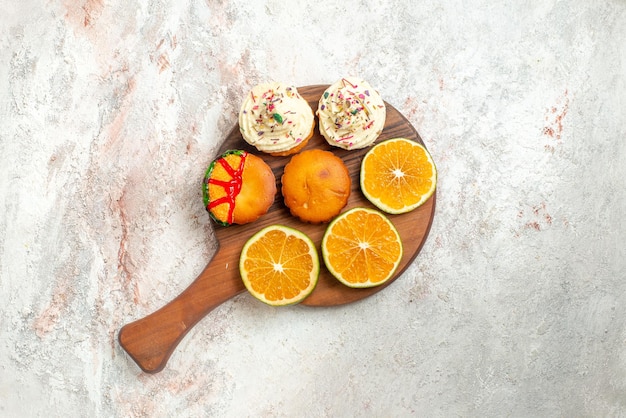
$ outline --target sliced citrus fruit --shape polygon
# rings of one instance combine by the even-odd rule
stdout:
[[[395,138],[381,142],[368,151],[361,164],[360,181],[361,190],[369,201],[380,209],[388,213],[395,214],[405,213],[415,209],[427,201],[435,191],[437,179],[437,173],[435,165],[428,151],[420,143],[404,138]]]
[[[245,286],[252,295],[263,302],[273,306],[280,306],[298,303],[308,296],[314,289],[318,280],[320,267],[318,254],[314,244],[309,237],[300,231],[281,225],[271,225],[259,231],[246,242],[242,250],[239,267],[241,276]]]
[[[399,265],[403,252],[401,239],[396,229],[390,220],[382,213],[376,210],[365,208],[355,208],[341,214],[332,221],[327,228],[322,241],[321,247],[323,259],[330,273],[345,285],[356,288],[371,287],[381,285],[391,278]]]

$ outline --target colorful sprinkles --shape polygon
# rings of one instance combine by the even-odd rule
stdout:
[[[239,117],[239,128],[245,140],[259,150],[268,152],[288,150],[310,135],[314,119],[313,112],[307,102],[300,96],[295,88],[281,83],[270,83],[256,86],[242,105]]]
[[[386,113],[384,103],[378,94],[372,95],[369,86],[366,82],[355,79],[342,78],[323,93],[317,113],[320,118],[320,130],[330,143],[345,148],[360,147],[368,145],[375,140],[382,130]],[[371,130],[377,126],[381,127],[375,131]]]

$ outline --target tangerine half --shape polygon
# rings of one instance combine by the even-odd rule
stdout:
[[[309,237],[301,231],[282,225],[271,225],[261,230],[254,235],[245,243],[241,253],[239,267],[241,277],[245,286],[253,296],[263,302],[273,306],[280,306],[298,303],[308,296],[314,289],[318,280],[320,268],[319,257],[315,246]]]
[[[322,239],[321,248],[323,259],[329,272],[342,283],[350,287],[360,288],[377,286],[384,283],[392,277],[400,262],[403,254],[401,238],[392,222],[382,213],[373,209],[357,207],[339,215],[330,223]]]
[[[408,212],[417,208],[427,201],[435,191],[437,180],[437,171],[431,156],[424,146],[414,141],[404,138],[394,138],[379,143],[370,149],[362,160],[360,174],[360,184],[362,192],[369,201],[381,210],[391,214],[399,214]]]

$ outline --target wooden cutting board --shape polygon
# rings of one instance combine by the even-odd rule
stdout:
[[[273,157],[259,152],[244,141],[236,124],[228,135],[217,155],[228,149],[243,149],[262,157],[271,167],[276,178],[278,192],[268,213],[252,224],[224,227],[214,224],[215,234],[218,241],[218,249],[204,270],[189,287],[173,300],[152,314],[124,326],[120,331],[118,337],[120,344],[142,370],[148,373],[155,373],[162,370],[177,345],[191,328],[214,308],[245,290],[238,271],[240,251],[248,238],[266,226],[278,223],[298,229],[307,234],[315,243],[321,255],[320,244],[327,224],[315,225],[304,223],[291,216],[283,201],[280,181],[284,166],[291,157]],[[424,205],[409,213],[398,215],[388,215],[400,233],[404,248],[404,255],[394,276],[382,286],[366,289],[353,289],[345,286],[332,277],[322,261],[319,281],[313,293],[301,303],[310,306],[329,306],[345,304],[362,299],[382,290],[402,274],[416,257],[427,237],[435,211],[436,193]],[[319,148],[332,151],[344,161],[352,176],[352,191],[345,210],[359,206],[375,208],[361,193],[359,183],[359,174],[362,157],[370,148],[349,151],[329,146],[317,128],[305,149]],[[387,111],[384,129],[377,141],[398,137],[404,137],[423,144],[419,134],[400,112],[386,102]],[[316,111],[319,99],[328,85],[316,85],[297,88],[299,92]],[[198,179],[199,189],[203,179]]]

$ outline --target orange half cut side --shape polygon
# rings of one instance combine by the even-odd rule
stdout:
[[[322,240],[321,249],[324,262],[330,273],[346,286],[358,288],[370,287],[382,285],[392,277],[398,266],[402,257],[403,249],[401,239],[393,223],[382,213],[376,210],[365,208],[354,208],[338,216],[329,224]]]
[[[417,208],[427,201],[435,191],[437,180],[437,171],[431,156],[424,146],[414,141],[404,138],[395,138],[381,142],[368,151],[362,160],[360,175],[360,184],[362,192],[369,201],[383,211],[392,214],[399,214],[408,212]]]
[[[271,225],[258,232],[247,241],[241,252],[239,268],[244,285],[253,296],[263,302],[273,306],[281,306],[299,303],[313,291],[318,281],[320,267],[318,254],[314,244],[309,237],[300,231],[281,225]]]

